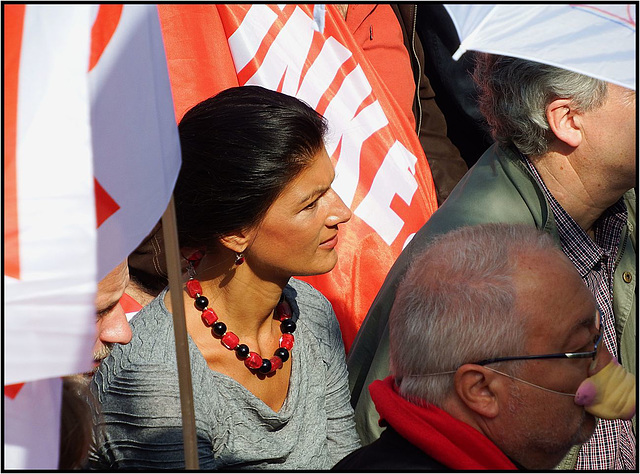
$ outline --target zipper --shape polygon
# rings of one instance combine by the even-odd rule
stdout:
[[[412,4],[412,19],[413,21],[411,33],[411,45],[413,58],[417,66],[418,73],[415,87],[416,87],[415,97],[414,98],[417,105],[416,132],[419,136],[420,134],[422,118],[422,105],[420,99],[420,82],[422,75],[421,65],[415,49],[415,40],[417,33],[417,4]]]
[[[625,228],[625,233],[621,248],[619,251],[616,259],[613,266],[614,272],[621,260],[625,250],[626,250],[627,241],[629,236],[629,226],[628,224]]]

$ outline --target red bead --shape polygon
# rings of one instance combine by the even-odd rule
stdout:
[[[196,250],[195,252],[188,257],[187,258],[188,261],[192,262],[201,260],[204,256],[204,253],[200,250]]]
[[[294,338],[293,334],[283,334],[280,339],[280,347],[282,347],[290,351],[292,349],[294,342]]]
[[[187,291],[190,297],[195,299],[197,295],[201,295],[202,293],[202,288],[199,281],[194,279],[190,279],[186,284]]]
[[[273,371],[280,369],[283,365],[283,364],[282,360],[278,357],[275,356],[270,359],[272,370]]]
[[[289,304],[286,300],[282,300],[276,307],[276,315],[278,320],[282,321],[282,320],[291,318],[292,314],[292,312],[291,308]]]
[[[244,360],[245,365],[249,368],[252,369],[257,369],[261,367],[262,365],[262,357],[258,354],[254,352],[250,352],[249,356]]]
[[[211,326],[213,324],[218,320],[218,316],[216,314],[212,309],[208,308],[202,312],[202,318],[204,322],[207,326]]]
[[[238,344],[239,343],[239,339],[237,335],[236,335],[232,332],[228,331],[222,338],[222,343],[227,349],[234,350]]]

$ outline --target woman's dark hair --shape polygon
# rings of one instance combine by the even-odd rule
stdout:
[[[62,470],[85,469],[91,441],[93,424],[91,410],[91,403],[92,397],[88,387],[88,382],[82,374],[62,377],[63,383],[61,414],[59,456],[58,469]]]
[[[257,86],[242,86],[228,89],[196,105],[185,114],[178,126],[182,153],[182,165],[174,192],[180,245],[193,247],[202,246],[209,247],[218,239],[234,231],[246,229],[258,224],[288,183],[303,170],[324,145],[323,139],[327,129],[326,121],[320,114],[296,98]]]

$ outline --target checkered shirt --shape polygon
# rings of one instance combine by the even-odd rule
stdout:
[[[616,259],[619,243],[625,241],[628,235],[621,235],[626,230],[627,210],[622,198],[603,213],[593,226],[595,240],[591,240],[587,234],[563,208],[549,191],[536,169],[528,158],[521,156],[524,162],[544,192],[555,219],[563,252],[568,256],[593,294],[602,314],[604,344],[613,356],[618,357],[618,338],[616,333],[613,309],[613,273],[617,264]],[[630,420],[598,420],[595,432],[591,439],[581,447],[576,466],[576,470],[636,470],[636,440]]]

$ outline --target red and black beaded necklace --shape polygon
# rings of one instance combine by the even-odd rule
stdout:
[[[211,327],[213,337],[220,338],[223,346],[236,352],[237,357],[244,361],[245,366],[251,370],[264,374],[270,374],[281,368],[289,358],[294,342],[293,333],[297,327],[292,318],[292,309],[283,294],[275,309],[275,318],[279,320],[282,334],[279,343],[279,348],[275,351],[274,356],[269,359],[262,358],[258,353],[251,351],[247,345],[241,344],[237,335],[227,329],[226,324],[220,321],[214,310],[208,307],[209,301],[202,293],[201,283],[192,276],[186,283],[186,290],[190,297],[195,299],[194,306],[200,311],[203,322],[207,327]]]

